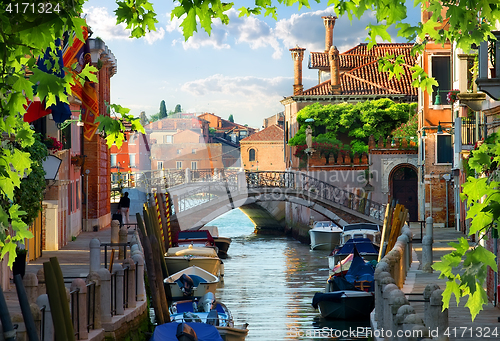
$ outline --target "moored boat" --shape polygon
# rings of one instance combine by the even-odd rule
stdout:
[[[186,246],[168,248],[165,258],[168,274],[173,274],[194,265],[207,271],[215,276],[219,276],[221,269],[221,261],[215,249],[207,247],[195,247],[192,245]]]
[[[193,265],[174,274],[164,279],[164,283],[165,291],[169,300],[179,300],[189,298],[198,298],[209,292],[215,293],[219,280],[219,278],[211,273],[197,266]]]
[[[224,341],[243,341],[248,333],[247,324],[244,324],[240,326],[235,326],[232,315],[228,308],[222,303],[216,302],[214,294],[209,292],[202,297],[199,301],[195,300],[187,300],[175,302],[170,306],[170,317],[172,322],[195,322],[214,325],[217,329],[220,335]]]
[[[353,254],[354,246],[356,248],[362,258],[366,261],[378,260],[378,246],[373,244],[371,240],[367,238],[351,238],[345,243],[333,249],[329,256],[328,255],[329,269],[332,271],[338,271],[339,267],[340,267],[342,271],[347,271],[349,268],[349,261],[348,257]]]
[[[156,326],[155,330],[151,339],[153,341],[190,341],[194,340],[215,341],[223,341],[223,339],[215,326],[204,323],[186,322],[170,322]]]
[[[330,319],[340,319],[351,320],[364,319],[368,318],[374,307],[374,294],[371,292],[352,290],[344,290],[342,291],[338,291],[322,293],[316,293],[313,299],[312,305],[320,311],[322,317]]]
[[[368,238],[372,243],[376,245],[380,245],[381,238],[381,234],[379,225],[372,223],[355,223],[351,224],[348,224],[343,227],[341,242],[341,244],[345,244],[349,239],[358,238]]]
[[[217,226],[204,226],[199,230],[205,230],[209,231],[210,234],[214,240],[216,246],[218,250],[218,254],[219,258],[223,259],[227,258],[227,253],[231,242],[231,238],[218,236],[220,235],[219,234]]]
[[[325,250],[331,250],[339,244],[341,239],[342,229],[336,225],[331,221],[317,221],[313,223],[313,228],[308,231],[310,237],[312,250],[318,249]]]

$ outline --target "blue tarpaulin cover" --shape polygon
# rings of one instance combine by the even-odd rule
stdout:
[[[194,330],[199,341],[223,341],[223,340],[215,326],[203,323],[190,322],[185,324],[189,325]],[[160,325],[156,327],[151,341],[178,341],[176,334],[179,323],[171,322]]]
[[[358,251],[358,252],[363,253],[374,253],[378,254],[378,252],[375,248],[372,242],[367,238],[352,238],[354,239],[349,239],[340,249],[337,253],[338,254],[350,254],[354,251],[353,250],[355,244]]]
[[[366,263],[363,258],[359,255],[358,248],[359,244],[355,244],[354,251],[353,249],[354,256],[349,269],[345,277],[347,281],[351,282],[351,283],[355,282],[364,281],[374,281],[374,269],[370,263]]]

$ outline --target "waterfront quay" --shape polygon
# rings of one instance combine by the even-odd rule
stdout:
[[[407,330],[422,330],[429,340],[459,340],[463,341],[476,340],[498,340],[500,336],[500,309],[489,302],[472,322],[469,310],[465,305],[468,299],[463,297],[457,307],[455,298],[452,294],[449,307],[445,312],[440,313],[442,306],[438,300],[433,302],[432,291],[446,288],[445,279],[439,279],[439,271],[427,272],[423,271],[423,244],[415,241],[412,245],[412,262],[401,290],[404,294],[411,308],[404,307],[401,300],[392,307],[393,316],[384,312],[382,319],[375,309],[372,313],[371,318],[372,330],[376,340],[390,340],[387,324],[384,320],[391,318],[394,323],[391,334],[394,340],[398,338],[395,330],[399,329],[402,335],[406,330],[409,337],[399,337],[400,340],[417,340],[417,334],[412,334]],[[438,262],[442,256],[449,253],[453,250],[447,243],[456,242],[461,237],[465,237],[464,234],[451,228],[433,228],[432,259],[433,263]],[[405,320],[412,307],[416,316],[411,321]],[[416,228],[411,227],[414,237],[421,236],[420,227]],[[424,292],[427,288],[429,301],[425,302]],[[421,322],[425,324],[420,327],[413,328]],[[432,306],[428,309],[424,307],[429,304]],[[394,309],[395,305],[399,305],[399,309]],[[436,307],[432,308],[435,303]]]
[[[52,257],[57,257],[67,290],[75,333],[75,339],[82,339],[96,341],[105,340],[123,340],[127,338],[135,340],[145,339],[145,333],[149,332],[147,304],[143,278],[144,265],[136,264],[125,265],[131,258],[130,246],[126,251],[127,260],[120,260],[121,253],[116,246],[115,258],[111,275],[104,267],[105,262],[109,270],[111,253],[111,247],[107,246],[107,256],[104,251],[104,244],[111,242],[111,228],[107,227],[96,232],[83,232],[75,239],[57,251],[44,251],[41,257],[27,265],[23,283],[29,298],[37,330],[44,334],[41,340],[54,340],[54,332],[50,325],[52,320],[48,321],[42,326],[44,318],[43,313],[47,308],[48,301],[39,296],[46,293],[44,282],[38,280],[44,263],[49,261]],[[28,340],[15,285],[11,279],[10,288],[3,288],[4,294],[13,325],[17,327],[16,340]],[[91,264],[90,245],[95,244],[98,239],[100,243],[100,269],[89,277]],[[138,279],[137,294],[134,285],[128,285],[128,297],[124,297],[123,291],[113,289],[128,280],[131,282]],[[121,236],[129,242],[134,239],[135,228],[125,229]],[[94,287],[86,285],[86,281],[97,283]],[[107,281],[110,292],[106,293],[104,288]],[[99,295],[107,296],[108,300],[100,300]],[[87,294],[91,303],[89,312],[87,302]],[[0,332],[0,340],[4,340],[3,332]],[[112,288],[112,277],[117,285]],[[77,308],[74,303],[77,299],[79,303]],[[142,265],[142,277],[139,273]],[[77,290],[78,300],[74,295]],[[109,299],[114,294],[115,300]],[[95,277],[96,272],[101,278]],[[136,269],[138,277],[134,276]]]

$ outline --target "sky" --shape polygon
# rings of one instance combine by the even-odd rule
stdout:
[[[93,32],[92,38],[101,37],[117,59],[117,72],[111,79],[111,102],[131,109],[131,114],[138,117],[142,110],[149,116],[159,112],[160,102],[164,100],[168,110],[174,110],[176,105],[180,104],[183,112],[201,113],[209,112],[226,119],[232,114],[236,123],[245,124],[255,128],[261,128],[264,118],[274,115],[285,110],[280,100],[291,95],[293,88],[293,62],[289,49],[298,46],[306,49],[303,64],[303,84],[305,90],[319,83],[317,70],[308,70],[309,52],[325,51],[325,30],[321,16],[336,14],[325,4],[311,3],[311,9],[304,8],[278,6],[278,20],[263,16],[239,18],[237,9],[243,6],[252,6],[252,2],[246,0],[238,2],[229,12],[230,24],[225,26],[216,20],[213,24],[211,37],[201,28],[186,42],[179,27],[180,19],[170,20],[174,2],[152,0],[157,16],[156,32],[152,32],[140,39],[130,38],[124,24],[116,25],[116,18],[113,11],[118,7],[112,0],[89,0],[84,6],[87,22]],[[372,14],[366,14],[361,19],[350,22],[346,16],[337,19],[334,30],[334,43],[341,53],[365,41],[367,36],[366,25],[377,22]],[[413,23],[419,20],[419,9],[411,9],[408,21]],[[403,42],[394,32],[390,32],[394,41]]]

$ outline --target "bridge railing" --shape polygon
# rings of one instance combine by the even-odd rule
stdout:
[[[345,207],[374,218],[383,221],[385,209],[385,205],[373,201],[364,196],[361,196],[323,181],[319,180],[304,173],[280,171],[272,172],[260,171],[258,172],[246,172],[246,179],[248,188],[269,187],[275,187],[295,189],[301,189],[305,191],[309,191],[309,196],[323,198]]]
[[[179,213],[214,200],[224,197],[228,198],[227,197],[229,192],[237,190],[237,186],[236,182],[217,181],[219,182],[210,182],[204,186],[195,188],[189,191],[179,194],[176,198],[177,205],[176,206],[176,213]]]

